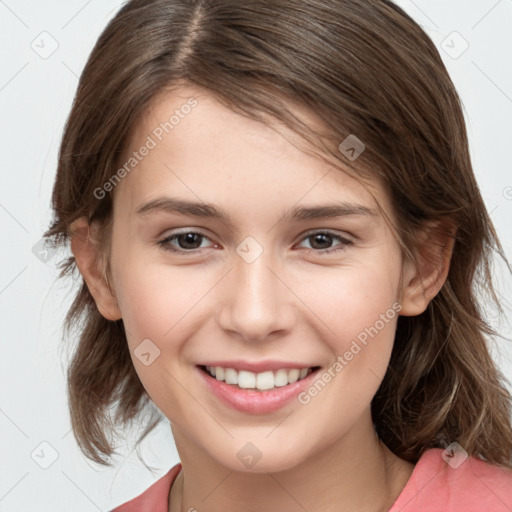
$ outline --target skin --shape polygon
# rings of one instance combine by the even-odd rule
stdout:
[[[150,397],[170,421],[183,469],[170,491],[169,512],[190,510],[214,512],[241,509],[248,511],[386,511],[392,505],[410,477],[413,465],[395,456],[376,436],[371,420],[370,403],[379,386],[390,359],[398,315],[388,322],[307,406],[295,401],[272,414],[255,415],[238,412],[221,403],[203,384],[194,365],[207,359],[290,360],[328,368],[362,331],[400,300],[402,316],[421,314],[446,280],[452,246],[449,238],[436,246],[418,245],[418,255],[435,252],[436,266],[420,258],[418,268],[402,258],[397,240],[382,216],[355,215],[311,220],[290,220],[282,216],[295,206],[315,206],[345,201],[376,209],[376,199],[393,220],[392,204],[377,182],[369,190],[342,171],[300,150],[290,142],[294,136],[283,127],[265,125],[237,114],[221,105],[209,93],[187,85],[155,102],[136,127],[125,157],[145,143],[148,134],[193,95],[199,103],[115,188],[109,276],[107,285],[95,228],[82,217],[73,224],[72,248],[79,268],[101,312],[108,320],[123,319],[135,369]],[[136,214],[139,206],[161,196],[212,203],[229,213],[233,223],[164,211]],[[179,238],[168,244],[189,254],[182,255],[162,248],[157,242],[184,230],[204,234],[191,249]],[[264,251],[253,263],[247,263],[235,250],[248,235],[254,238]],[[160,349],[160,356],[146,367],[133,353],[143,339],[149,339]],[[249,469],[238,459],[237,452],[249,441],[258,447],[262,458]],[[323,240],[310,236],[321,229],[352,241],[346,245],[334,237]]]

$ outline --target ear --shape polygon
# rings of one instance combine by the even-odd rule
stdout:
[[[71,249],[75,258],[77,266],[95,302],[100,313],[108,320],[119,320],[122,316],[114,294],[111,289],[106,273],[107,268],[106,263],[106,256],[101,250],[99,234],[99,230],[97,224],[89,224],[87,217],[81,217],[72,223],[70,227],[71,235]]]
[[[424,312],[430,302],[437,294],[445,283],[448,274],[455,241],[456,227],[452,221],[443,219],[427,222],[418,234],[414,253],[417,261],[417,267],[414,261],[407,259],[404,263],[402,269],[402,294],[400,315],[407,316],[415,316]]]

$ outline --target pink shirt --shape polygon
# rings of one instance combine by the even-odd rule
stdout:
[[[388,512],[512,512],[512,471],[492,465],[474,457],[467,458],[456,470],[447,464],[441,456],[443,449],[435,448],[426,451],[419,459],[407,483],[391,508]],[[166,474],[140,495],[132,500],[116,508],[112,512],[168,512],[168,498],[172,484],[182,467],[179,462]]]

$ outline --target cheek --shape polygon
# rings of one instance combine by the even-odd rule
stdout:
[[[133,343],[139,338],[149,338],[160,344],[171,338],[173,333],[180,321],[200,298],[199,290],[194,290],[193,285],[177,272],[170,273],[163,271],[156,277],[146,270],[133,268],[130,272],[122,277],[122,290],[118,299],[125,327],[130,332]],[[184,291],[191,286],[191,292],[184,293]]]
[[[112,270],[115,283],[117,301],[122,314],[123,321],[130,344],[138,342],[146,338],[158,340],[163,339],[166,333],[171,329],[176,318],[183,308],[183,302],[177,290],[182,291],[185,284],[179,272],[171,272],[162,265],[156,264],[152,259],[152,253],[143,247],[128,244],[127,240],[133,239],[135,236],[124,236],[120,225],[118,235],[114,240],[112,251]]]
[[[353,424],[369,406],[386,372],[392,350],[400,306],[396,299],[396,291],[385,272],[379,271],[370,272],[367,267],[359,272],[351,268],[346,278],[338,281],[337,286],[327,289],[318,294],[319,299],[314,308],[321,312],[320,316],[329,329],[323,340],[329,346],[331,354],[331,362],[299,399],[308,418],[318,418],[318,424],[325,423],[325,418],[329,418],[330,424],[339,426],[329,433],[334,437],[348,425]]]
[[[397,298],[396,280],[398,276],[396,269],[366,266],[345,268],[337,271],[336,277],[325,280],[325,286],[318,287],[313,297],[315,304],[314,309],[330,330],[334,332],[338,340],[345,340],[354,338],[361,332],[377,323],[379,330],[385,331],[389,323],[382,325],[381,316],[388,312],[388,317],[394,318]]]
[[[207,299],[211,297],[211,291],[219,277],[207,272],[200,272],[192,266],[173,267],[160,263],[152,262],[127,254],[117,272],[119,286],[118,301],[122,315],[129,347],[136,370],[145,386],[150,384],[155,379],[161,383],[169,379],[157,374],[166,370],[173,372],[187,360],[187,350],[191,350],[188,341],[192,334],[200,331],[208,314],[207,308],[212,306]],[[138,348],[144,340],[150,340],[158,349],[160,356],[150,368],[150,371],[136,359]]]
[[[348,404],[368,404],[378,388],[387,368],[393,346],[400,306],[397,300],[397,291],[396,284],[399,276],[398,267],[393,265],[388,258],[388,264],[377,263],[359,267],[355,266],[338,271],[338,277],[333,284],[318,291],[314,309],[328,328],[325,340],[329,343],[332,355],[331,375],[337,376],[333,380],[333,392],[332,399],[339,397]],[[346,394],[347,388],[351,390],[349,395]]]
[[[197,290],[192,293],[183,293],[183,289],[195,289],[182,273],[163,268],[157,265],[146,265],[130,264],[130,259],[126,258],[123,268],[118,269],[117,277],[120,285],[118,301],[122,314],[128,344],[134,367],[142,384],[154,403],[163,411],[178,409],[182,410],[186,405],[180,392],[181,387],[176,385],[174,376],[180,367],[191,320],[195,311],[194,306],[204,294]]]

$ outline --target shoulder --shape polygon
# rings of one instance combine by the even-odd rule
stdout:
[[[164,475],[141,494],[133,499],[115,508],[111,512],[168,512],[168,500],[171,487],[181,469],[181,462],[174,466]]]
[[[502,512],[510,512],[512,508],[512,470],[493,465],[475,457],[454,459],[452,451],[452,457],[443,457],[444,451],[438,447],[426,451],[419,460],[409,480],[389,512],[420,512],[434,510],[442,510],[446,512],[481,512],[485,511]]]

